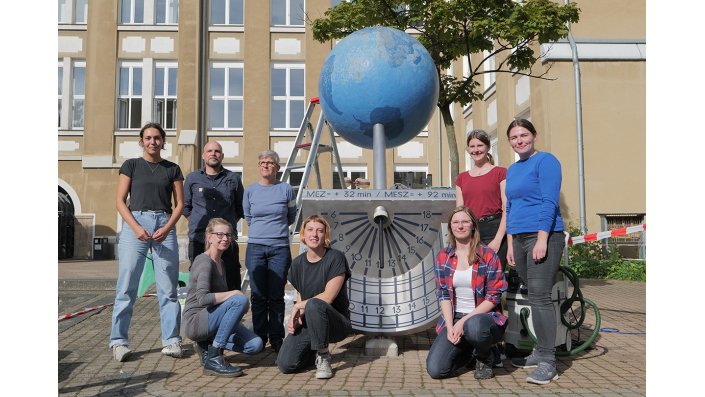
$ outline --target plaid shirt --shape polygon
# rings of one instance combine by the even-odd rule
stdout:
[[[492,301],[495,305],[493,312],[488,313],[494,317],[496,325],[503,326],[507,321],[507,317],[502,314],[501,301],[501,294],[507,290],[508,284],[501,269],[500,262],[495,252],[484,244],[480,244],[477,249],[476,260],[472,267],[472,286],[474,293],[476,307],[486,300]],[[458,260],[454,247],[448,246],[437,255],[434,267],[435,276],[437,287],[437,296],[439,301],[450,300],[454,311],[456,306],[453,284],[453,278]],[[445,320],[441,314],[440,320],[436,327],[437,335],[445,328]]]

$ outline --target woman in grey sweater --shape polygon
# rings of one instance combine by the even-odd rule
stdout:
[[[249,309],[249,300],[240,290],[228,290],[225,271],[221,258],[224,251],[228,249],[233,236],[232,227],[229,222],[221,218],[213,218],[208,224],[205,231],[206,237],[205,252],[196,257],[190,270],[189,289],[183,313],[183,331],[186,336],[195,342],[194,346],[199,354],[204,368],[204,374],[220,376],[239,376],[243,374],[241,369],[228,363],[223,360],[223,349],[250,354],[255,354],[263,350],[263,343],[261,338],[241,324],[241,319]]]

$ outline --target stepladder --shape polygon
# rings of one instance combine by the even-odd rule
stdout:
[[[344,174],[336,142],[334,129],[325,119],[325,115],[321,110],[315,129],[310,122],[316,106],[319,102],[319,98],[315,97],[310,100],[303,119],[296,136],[292,150],[289,155],[281,176],[280,181],[291,184],[296,194],[296,217],[294,222],[290,227],[290,235],[295,234],[300,225],[301,205],[304,191],[308,186],[311,171],[315,171],[317,188],[322,190],[321,174],[318,161],[319,154],[331,152],[333,165],[341,187],[346,187]],[[304,164],[297,164],[296,160],[300,150],[309,151]],[[293,184],[292,171],[303,170],[300,182]],[[330,144],[321,144],[324,126],[328,130]]]
[[[299,128],[291,151],[280,177],[280,181],[288,183],[292,186],[296,195],[296,216],[294,222],[289,229],[290,240],[298,230],[301,220],[303,191],[307,188],[312,171],[315,171],[317,188],[322,189],[322,181],[318,158],[321,153],[331,153],[336,176],[339,180],[341,187],[346,188],[346,183],[333,128],[327,121],[323,112],[321,110],[315,129],[311,123],[315,108],[319,103],[319,98],[315,97],[310,100]],[[249,276],[246,270],[242,278],[241,290],[245,292],[249,287]],[[324,126],[328,130],[330,144],[321,144]],[[297,163],[297,158],[301,150],[308,152],[305,163]],[[292,173],[299,170],[304,170],[300,180],[296,182],[292,179]]]

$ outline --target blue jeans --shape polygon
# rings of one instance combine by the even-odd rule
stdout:
[[[473,349],[478,358],[486,358],[490,354],[490,350],[493,345],[500,341],[504,333],[505,328],[497,325],[490,314],[478,314],[469,318],[463,325],[463,336],[456,346],[447,339],[447,328],[443,328],[434,341],[429,351],[426,362],[428,374],[435,379],[439,379],[449,377],[459,368],[466,364],[472,356]]]
[[[512,236],[514,256],[517,272],[528,288],[528,298],[531,309],[529,319],[532,323],[537,341],[535,352],[537,358],[542,362],[546,362],[555,366],[555,346],[557,319],[553,303],[551,299],[551,294],[555,281],[556,274],[559,269],[565,243],[563,232],[553,232],[549,234],[545,259],[538,263],[533,261],[532,252],[537,240],[537,233],[528,233],[516,234]]]
[[[263,350],[263,344],[262,339],[240,323],[242,318],[249,308],[249,300],[243,295],[236,295],[229,298],[221,304],[214,306],[208,308],[209,335],[213,339],[212,346],[220,348],[224,348],[228,350],[249,354],[256,354]]]
[[[294,334],[290,334],[285,338],[277,359],[277,365],[281,373],[292,373],[299,370],[310,362],[315,351],[328,347],[330,342],[338,342],[346,338],[352,330],[350,320],[337,311],[329,304],[318,298],[312,298],[307,301],[305,308],[304,323]]]
[[[285,310],[284,291],[287,280],[287,276],[292,260],[289,246],[274,247],[258,244],[248,243],[246,251],[246,262],[250,283],[252,304],[251,304],[253,327],[254,332],[262,339],[263,343],[274,341],[280,341],[286,336],[283,323]]]
[[[178,284],[179,258],[176,231],[172,228],[163,242],[157,242],[151,239],[147,241],[140,241],[136,236],[130,226],[124,222],[120,235],[118,246],[119,264],[119,272],[116,288],[116,295],[113,309],[111,333],[109,347],[116,345],[128,345],[128,331],[138,288],[148,251],[151,247],[160,313],[162,345],[166,346],[181,341],[180,332],[181,309],[177,297],[176,289]],[[171,214],[165,212],[143,211],[132,211],[132,214],[139,224],[152,233],[167,223]]]

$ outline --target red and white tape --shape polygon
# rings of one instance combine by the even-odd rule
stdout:
[[[79,315],[93,311],[105,308],[113,305],[113,303],[112,303],[104,305],[85,309],[72,313],[61,316],[58,319],[58,321],[61,321],[72,318]]]
[[[58,317],[58,321],[61,321],[72,318],[79,315],[98,310],[108,307],[113,305],[113,303],[109,303],[104,305],[88,308],[72,313],[64,315]],[[156,296],[156,294],[144,294],[143,297],[149,297]]]
[[[600,232],[591,234],[587,234],[582,236],[571,237],[567,240],[569,245],[579,244],[594,241],[596,241],[612,237],[631,234],[646,231],[646,227],[645,223],[640,225],[632,226],[623,228]]]

